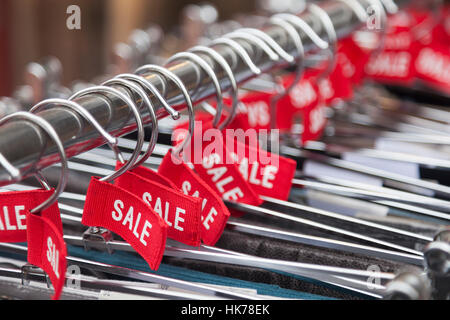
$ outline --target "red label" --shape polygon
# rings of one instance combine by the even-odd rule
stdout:
[[[114,184],[124,189],[131,191],[149,205],[165,221],[168,226],[168,237],[191,246],[200,246],[201,224],[201,199],[190,197],[178,191],[178,188],[172,189],[161,184],[144,178],[135,173],[135,169],[132,171],[126,172],[116,179]]]
[[[173,158],[171,149],[163,159],[162,163],[159,167],[158,172],[168,178],[187,195],[202,199],[202,221],[201,238],[204,243],[208,245],[214,245],[219,239],[225,227],[227,221],[230,215],[229,211],[220,198],[213,190],[184,163]]]
[[[37,190],[4,192],[0,193],[0,242],[27,242],[27,231],[26,212],[34,208],[46,200],[54,193],[54,189],[48,190]],[[52,205],[52,206],[40,213],[42,216],[54,221],[55,225],[62,234],[62,225],[57,204]]]
[[[48,275],[50,279],[55,291],[52,299],[55,300],[59,299],[65,282],[66,262],[67,252],[62,233],[51,219],[44,217],[45,209],[42,216],[32,214],[27,210],[26,214],[27,218],[27,231],[28,253],[27,258],[28,262],[43,269]],[[57,219],[56,224],[60,223],[60,219]]]
[[[235,148],[229,150],[231,156],[237,163],[241,174],[246,181],[250,184],[257,194],[284,200],[288,199],[289,194],[296,168],[296,163],[293,159],[288,159],[266,151],[260,148],[255,148],[235,140]]]
[[[293,122],[298,122],[299,118],[303,126],[303,131],[301,135],[301,143],[304,144],[309,141],[319,139],[321,136],[326,124],[325,109],[325,105],[315,78],[310,75],[312,74],[306,74],[304,78],[299,83],[293,87],[288,96],[280,100],[280,104],[282,104],[285,111],[291,113],[293,118]],[[285,80],[286,84],[293,79],[293,75],[286,79]]]
[[[148,205],[139,197],[124,189],[106,182],[102,182],[96,177],[92,177],[87,193],[82,219],[82,223],[87,226],[98,227],[104,227],[118,234],[134,248],[147,262],[152,270],[156,270],[159,266],[164,252],[167,234],[167,226],[163,219]]]
[[[367,63],[369,59],[369,53],[356,44],[354,40],[350,37],[338,41],[338,51],[337,56],[338,62],[341,66],[343,76],[351,80],[354,85],[360,85],[364,77],[364,68]]]
[[[366,65],[365,69],[366,75],[375,80],[385,83],[398,83],[402,85],[407,85],[412,83],[414,79],[414,62],[419,46],[417,42],[413,41],[412,36],[409,31],[400,31],[386,35],[386,42],[385,49],[377,55],[372,56]]]
[[[177,188],[174,183],[165,177],[161,175],[157,172],[149,168],[147,168],[143,166],[139,166],[129,171],[137,175],[141,177],[152,181],[166,186],[168,187],[176,190]],[[116,171],[124,165],[119,162],[117,162],[116,167]]]
[[[210,149],[209,151],[207,145],[203,150],[203,159],[202,163],[194,163],[194,168],[201,178],[218,194],[225,200],[244,203],[254,205],[260,205],[262,202],[255,192],[239,172],[239,169],[223,144],[217,147],[222,149]]]
[[[240,173],[238,167],[226,148],[224,134],[220,130],[212,128],[212,122],[208,121],[196,127],[189,146],[183,150],[184,155],[189,159],[198,175],[219,195],[226,200],[254,205],[259,205],[262,203],[257,194],[245,180]],[[188,124],[183,124],[179,127],[184,127]],[[198,145],[197,141],[203,142]],[[175,141],[180,141],[176,137]],[[205,142],[213,140],[211,143]],[[255,136],[255,142],[258,138]]]

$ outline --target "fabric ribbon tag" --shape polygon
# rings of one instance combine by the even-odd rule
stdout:
[[[342,39],[338,42],[337,58],[337,62],[341,65],[342,71],[343,76],[349,79],[354,86],[360,85],[364,79],[365,75],[364,69],[370,57],[370,52],[360,47],[351,36],[346,38]]]
[[[146,168],[137,168],[130,171],[126,172],[116,179],[114,184],[119,187],[129,191],[141,198],[145,202],[162,218],[168,226],[168,232],[167,236],[172,239],[191,246],[199,246],[201,243],[201,209],[202,203],[201,199],[196,198],[184,195],[178,188],[173,189],[154,181],[145,178],[136,172],[143,173],[142,169],[151,170]]]
[[[227,208],[219,196],[185,163],[173,155],[172,150],[168,151],[159,167],[158,172],[170,180],[187,195],[202,199],[201,232],[201,238],[203,242],[208,245],[214,245],[219,239],[225,227],[230,214]]]
[[[206,182],[222,199],[230,201],[244,203],[252,205],[259,205],[263,202],[247,181],[242,176],[237,165],[226,147],[224,133],[219,130],[212,127],[212,121],[202,123],[202,126],[197,126],[191,139],[191,144],[184,149],[184,155],[190,155],[190,158],[196,172],[202,180]],[[200,146],[196,145],[196,141],[201,141]],[[256,135],[254,140],[258,141]]]
[[[28,262],[44,270],[49,277],[54,288],[53,300],[58,300],[61,294],[65,281],[65,277],[67,262],[66,260],[67,254],[66,246],[63,237],[62,231],[57,226],[62,220],[53,221],[45,216],[50,216],[43,211],[41,216],[32,214],[26,209],[28,251],[27,258]]]
[[[376,55],[372,55],[365,68],[366,75],[372,79],[383,83],[392,84],[399,84],[406,86],[413,83],[415,77],[414,68],[414,62],[418,52],[420,45],[413,34],[412,29],[414,26],[414,21],[408,13],[401,12],[397,14],[389,17],[387,33],[385,37],[384,47],[382,51]]]
[[[47,190],[39,189],[34,190],[4,192],[0,193],[0,201],[1,205],[0,210],[0,242],[27,242],[27,229],[26,212],[32,209],[50,197],[54,193],[54,189]],[[45,217],[53,221],[58,230],[62,233],[62,225],[58,206],[55,204],[42,212],[41,216]]]
[[[162,259],[165,247],[168,227],[162,218],[146,203],[141,198],[122,188],[107,182],[100,181],[98,177],[92,177],[88,189],[82,219],[82,224],[93,227],[103,227],[116,233],[132,246],[147,262],[152,270],[157,270]]]
[[[294,160],[285,158],[257,147],[250,146],[239,141],[235,140],[233,149],[228,148],[230,155],[236,162],[239,168],[240,173],[251,186],[254,191],[259,195],[267,196],[283,200],[287,200],[288,198],[297,164]]]

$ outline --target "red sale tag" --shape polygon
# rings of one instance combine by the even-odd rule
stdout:
[[[175,184],[171,181],[157,172],[143,166],[139,166],[137,167],[132,169],[131,172],[141,177],[168,187],[172,189],[177,190],[177,188]],[[117,162],[116,166],[116,170],[120,169],[120,168],[124,165],[119,162]]]
[[[87,193],[82,219],[82,223],[87,226],[96,227],[103,227],[116,233],[128,242],[147,262],[152,270],[157,270],[162,259],[165,247],[167,234],[167,226],[163,219],[148,205],[139,197],[124,189],[106,182],[101,181],[96,177],[92,177]]]
[[[311,109],[318,104],[319,100],[319,89],[313,77],[305,75],[290,91],[288,96],[281,100],[287,100],[283,107],[286,111],[286,108],[290,109],[290,112],[294,113],[301,112],[301,110]],[[294,75],[285,78],[284,81],[286,84],[286,86],[293,81]]]
[[[185,195],[176,189],[172,189],[154,181],[148,180],[137,174],[133,170],[124,173],[116,179],[114,184],[137,195],[153,209],[165,221],[168,226],[168,237],[191,246],[199,246],[201,233],[201,207],[202,203],[201,199],[190,197]]]
[[[352,37],[348,37],[343,39],[339,41],[338,46],[337,56],[338,62],[341,66],[343,76],[350,80],[353,85],[359,85],[362,83],[364,76],[364,68],[368,61],[370,56],[370,52],[366,51],[356,44],[354,39]]]
[[[188,158],[190,163],[192,163],[197,174],[219,195],[225,200],[244,203],[254,205],[259,205],[262,203],[257,194],[241,175],[238,168],[233,159],[230,155],[225,145],[226,140],[224,134],[219,130],[212,127],[211,121],[207,121],[196,127],[190,141],[190,145],[186,147],[183,151],[184,156]],[[184,127],[188,124],[184,123],[179,128]],[[257,138],[255,134],[255,142],[257,142]],[[179,142],[179,139],[174,140]]]
[[[269,152],[258,147],[253,147],[235,140],[233,149],[227,143],[227,148],[231,156],[236,162],[243,177],[259,195],[267,196],[283,200],[287,200],[288,198],[296,168],[296,163],[294,160],[285,158]]]
[[[377,81],[384,83],[393,84],[410,85],[414,79],[414,61],[420,46],[417,41],[415,41],[410,31],[403,28],[397,28],[396,30],[386,35],[385,46],[382,52],[376,55],[372,56],[366,65],[365,70],[367,76]]]
[[[309,141],[316,140],[320,138],[325,127],[326,123],[325,110],[325,106],[319,87],[316,83],[317,79],[307,72],[304,78],[299,83],[293,87],[288,96],[281,99],[280,102],[283,106],[282,108],[291,114],[295,123],[298,118],[302,120],[303,131],[301,135],[301,143],[304,144]],[[289,79],[286,79],[286,82],[293,81]]]
[[[28,262],[43,269],[46,272],[50,279],[55,291],[52,299],[55,300],[59,299],[65,282],[66,263],[67,250],[63,238],[62,230],[56,225],[60,223],[60,219],[53,221],[45,216],[45,209],[42,213],[42,216],[31,214],[27,209],[26,213],[27,221],[27,233],[28,251],[27,258]]]
[[[26,242],[27,238],[27,233],[26,212],[34,208],[46,200],[54,193],[54,189],[46,190],[37,189],[39,190],[18,191],[4,192],[0,193],[0,201],[1,205],[0,210],[0,242]],[[62,225],[59,210],[56,203],[42,212],[41,215],[53,221],[62,234]]]
[[[163,159],[162,163],[159,167],[158,172],[169,179],[187,195],[202,199],[202,214],[201,218],[202,222],[201,237],[202,241],[208,245],[214,245],[219,239],[224,229],[230,214],[227,208],[219,196],[190,168],[186,164],[175,157],[170,150]]]
[[[271,114],[270,105],[270,100],[273,95],[273,93],[253,91],[244,94],[239,100],[240,101],[234,121],[227,128],[239,128],[246,130],[251,128],[256,130],[263,129],[270,129]],[[231,105],[231,100],[228,99],[224,102]]]

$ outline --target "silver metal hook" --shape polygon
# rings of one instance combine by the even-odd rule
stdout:
[[[109,134],[97,121],[87,110],[80,105],[74,101],[56,98],[51,99],[47,99],[42,101],[31,108],[29,112],[34,113],[41,111],[50,105],[58,105],[72,110],[79,114],[97,130],[106,140],[108,144],[115,151],[117,147],[117,138]]]
[[[269,35],[262,31],[258,29],[254,28],[241,28],[243,29],[239,29],[239,31],[247,32],[256,36],[260,38],[268,44],[271,48],[274,51],[285,60],[289,63],[293,63],[294,59],[294,57],[287,52],[272,38]]]
[[[178,120],[180,117],[180,113],[172,108],[166,101],[163,96],[155,86],[148,80],[145,77],[134,74],[129,73],[125,73],[116,76],[115,78],[119,78],[128,80],[133,81],[141,85],[141,86],[149,91],[156,97],[163,107],[174,120]],[[165,88],[165,84],[163,80],[163,85]]]
[[[250,33],[240,31],[240,29],[227,34],[223,37],[235,39],[237,38],[252,42],[265,52],[270,59],[274,61],[278,61],[279,60],[279,56],[262,40],[258,37]]]
[[[296,27],[301,29],[311,40],[318,48],[324,50],[329,48],[329,44],[318,36],[318,34],[301,18],[293,14],[289,14],[283,13],[281,14],[277,14],[272,17],[274,17],[279,18],[285,20],[290,23]]]
[[[375,56],[377,55],[383,50],[387,33],[387,27],[388,23],[387,18],[387,14],[382,4],[381,0],[367,0],[372,8],[374,8],[373,10],[378,10],[381,16],[381,28],[382,32],[380,42],[378,47],[376,50],[372,51],[371,56]]]
[[[215,40],[211,43],[214,45],[226,45],[232,48],[241,58],[255,75],[259,75],[261,74],[261,70],[255,65],[246,51],[238,42],[232,39],[226,38],[220,38]]]
[[[150,100],[144,90],[139,86],[135,82],[120,78],[114,78],[103,83],[103,85],[122,85],[137,92],[143,101],[147,106],[152,123],[152,131],[149,143],[148,144],[147,150],[141,157],[136,160],[129,170],[133,169],[145,162],[152,153],[156,145],[157,140],[158,136],[158,123],[152,102]]]
[[[169,70],[163,67],[156,65],[144,65],[139,68],[134,72],[137,74],[147,73],[149,72],[156,73],[163,76],[167,78],[173,82],[179,87],[186,102],[189,115],[189,133],[182,143],[179,144],[179,147],[175,148],[173,153],[181,159],[181,155],[182,151],[189,143],[192,136],[194,132],[195,121],[195,117],[193,105],[191,98],[186,88],[183,83],[179,77]]]
[[[188,60],[196,64],[202,68],[207,74],[211,79],[215,88],[216,93],[217,105],[217,112],[214,118],[213,122],[213,126],[216,128],[220,120],[222,114],[223,106],[223,96],[219,81],[213,69],[207,62],[197,55],[191,52],[181,52],[174,55],[167,60],[165,64],[169,64],[170,63],[181,59]]]
[[[358,0],[336,0],[345,3],[348,7],[352,9],[355,14],[361,22],[366,22],[368,18],[368,15],[365,8],[363,6]]]
[[[231,68],[225,59],[221,55],[211,48],[204,46],[195,46],[188,51],[201,53],[206,55],[215,60],[216,63],[220,65],[227,75],[230,81],[231,87],[232,105],[230,115],[218,126],[219,130],[222,130],[233,120],[236,113],[238,104],[239,102],[237,93],[238,91],[237,83]]]
[[[117,89],[102,85],[100,86],[90,87],[77,92],[68,99],[72,100],[76,98],[90,94],[101,94],[108,93],[116,96],[126,103],[132,112],[136,120],[138,136],[137,144],[135,149],[132,154],[132,156],[125,165],[118,170],[109,175],[104,177],[99,180],[108,182],[116,178],[128,170],[134,163],[139,156],[144,142],[144,133],[143,122],[139,111],[135,103],[126,95],[121,92]],[[123,157],[122,160],[118,159],[119,161],[123,162]]]
[[[381,0],[382,3],[386,10],[389,14],[394,14],[398,12],[399,11],[399,7],[396,5],[394,1],[390,0]]]
[[[59,195],[63,192],[67,182],[67,176],[68,172],[67,159],[63,144],[60,139],[58,135],[54,129],[47,121],[40,117],[31,113],[27,112],[17,112],[0,119],[0,125],[4,124],[9,121],[15,119],[20,119],[28,121],[37,125],[47,133],[49,137],[53,140],[58,150],[59,155],[61,164],[61,173],[59,181],[54,193],[47,199],[39,205],[34,208],[30,210],[30,213],[35,213],[39,212],[48,208],[57,200]],[[40,177],[36,175],[38,178]]]
[[[296,74],[295,78],[289,86],[280,93],[272,97],[270,103],[270,108],[272,116],[271,119],[271,129],[276,129],[276,104],[281,98],[289,93],[296,84],[300,81],[304,71],[304,67],[305,55],[304,47],[300,36],[297,32],[293,26],[284,20],[275,16],[270,19],[270,23],[277,25],[284,29],[292,39],[297,50],[298,57],[300,61],[297,63]],[[295,63],[295,59],[293,62]]]
[[[308,10],[319,18],[327,33],[329,45],[331,44],[332,49],[330,51],[330,61],[326,71],[321,74],[320,78],[323,79],[327,77],[327,76],[331,74],[335,68],[337,61],[337,44],[338,38],[332,21],[327,12],[319,6],[313,3],[307,5]]]

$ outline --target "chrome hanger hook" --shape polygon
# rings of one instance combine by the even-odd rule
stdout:
[[[31,213],[35,214],[48,208],[55,202],[63,191],[67,183],[68,170],[67,159],[63,144],[54,128],[44,119],[32,113],[20,111],[4,117],[5,118],[0,119],[0,126],[14,119],[19,119],[27,121],[39,126],[43,130],[47,133],[47,134],[54,142],[59,154],[61,165],[60,178],[57,186],[53,194],[43,202],[41,204],[30,210]],[[48,184],[39,172],[34,175],[46,189],[50,189]],[[9,167],[14,167],[9,162]],[[2,158],[7,161],[3,156]]]
[[[178,120],[180,117],[180,113],[172,108],[166,101],[163,96],[157,88],[148,80],[145,77],[134,74],[129,73],[125,73],[116,76],[115,78],[118,78],[133,81],[137,83],[142,87],[147,90],[151,92],[158,100],[162,106],[168,113],[172,118],[174,120]],[[163,86],[165,87],[165,83]]]
[[[217,111],[215,116],[213,120],[213,125],[216,129],[220,120],[223,110],[223,96],[219,81],[213,69],[207,62],[197,55],[191,52],[181,52],[177,53],[168,59],[165,63],[166,64],[179,60],[188,60],[198,65],[211,79],[213,83],[215,89],[217,102]]]
[[[252,73],[256,75],[260,75],[261,74],[261,70],[254,64],[244,47],[234,40],[229,38],[222,38],[224,37],[217,39],[212,42],[213,45],[225,45],[231,47],[240,57],[249,68],[252,72]]]
[[[272,38],[269,35],[262,31],[258,29],[254,28],[243,28],[238,30],[241,31],[249,33],[255,36],[260,38],[262,40],[267,43],[267,45],[271,47],[272,50],[286,61],[289,63],[293,63],[294,61],[294,57],[287,52]]]
[[[361,22],[365,22],[367,21],[369,17],[363,5],[357,0],[337,0],[337,1],[345,3],[355,14]]]
[[[231,110],[229,115],[222,123],[218,125],[219,130],[223,130],[234,118],[237,111],[237,107],[239,102],[238,97],[238,90],[237,83],[232,70],[230,66],[227,62],[221,55],[211,48],[204,46],[196,46],[188,50],[195,53],[200,53],[204,54],[208,56],[216,62],[225,72],[230,81],[231,87],[232,105]]]
[[[313,3],[307,5],[308,10],[312,13],[319,18],[327,33],[329,48],[331,44],[330,55],[330,61],[326,70],[321,74],[320,79],[324,79],[332,73],[336,66],[337,60],[337,49],[338,39],[335,28],[331,19],[327,12],[319,6]]]
[[[116,89],[105,85],[96,86],[87,88],[77,92],[68,99],[73,100],[76,98],[90,94],[100,94],[105,95],[105,92],[116,96],[120,99],[125,102],[132,112],[136,120],[138,136],[137,143],[136,147],[131,156],[129,160],[118,170],[109,175],[104,177],[99,180],[109,182],[115,179],[128,170],[134,163],[139,156],[143,145],[144,139],[144,128],[142,119],[139,111],[136,105],[128,96]],[[123,163],[124,162],[123,158],[119,151],[116,155],[119,161]],[[116,148],[115,152],[119,150]]]
[[[192,136],[194,132],[195,122],[195,117],[193,105],[192,100],[188,92],[188,91],[179,77],[169,70],[163,67],[155,65],[144,65],[136,70],[135,73],[138,74],[149,73],[149,72],[158,74],[167,78],[176,84],[179,88],[182,94],[187,105],[189,116],[189,134],[179,146],[174,148],[173,154],[182,159],[182,152],[184,148],[188,145]]]
[[[126,87],[131,90],[135,90],[147,107],[151,119],[152,125],[152,131],[151,135],[146,152],[139,158],[138,158],[128,170],[131,170],[137,167],[143,163],[149,158],[153,151],[156,145],[157,140],[159,131],[158,130],[158,123],[152,102],[151,102],[146,93],[141,87],[134,82],[121,78],[117,77],[103,83],[103,85],[120,85]]]
[[[318,48],[324,50],[329,48],[329,44],[327,42],[320,38],[318,34],[301,18],[300,17],[293,14],[281,13],[282,14],[277,14],[272,17],[274,18],[278,18],[282,19],[286,21],[305,32],[305,33]]]

